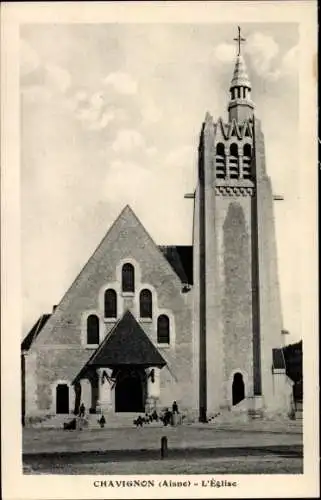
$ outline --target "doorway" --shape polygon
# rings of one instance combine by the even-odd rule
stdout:
[[[242,374],[238,372],[234,374],[232,386],[232,402],[233,406],[236,405],[242,401],[245,397],[245,390],[243,378]]]
[[[141,373],[140,371],[133,370],[127,371],[128,370],[119,372],[117,379],[115,390],[115,412],[145,412],[146,377],[145,373]]]
[[[58,384],[56,388],[56,413],[59,414],[68,414],[69,412],[69,388],[67,384]]]

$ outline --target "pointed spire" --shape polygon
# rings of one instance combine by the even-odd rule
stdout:
[[[241,86],[246,87],[251,90],[251,84],[248,76],[246,67],[244,59],[242,55],[238,55],[236,60],[235,67],[231,83],[230,89],[231,91],[233,87]]]
[[[231,98],[228,107],[230,123],[234,118],[238,123],[250,118],[253,116],[254,105],[250,97],[251,86],[244,59],[241,53],[241,42],[246,42],[245,38],[241,37],[241,29],[238,25],[238,37],[233,39],[237,42],[237,53],[234,71],[230,87]]]

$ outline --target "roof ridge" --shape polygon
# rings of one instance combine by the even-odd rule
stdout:
[[[99,353],[102,348],[106,342],[108,338],[110,338],[112,335],[114,331],[117,326],[123,319],[126,315],[126,313],[130,313],[131,314],[129,310],[126,310],[123,314],[116,322],[113,326],[109,333],[107,334],[99,345],[94,351],[90,357],[87,361],[84,366],[88,365],[94,356]]]
[[[135,365],[140,366],[165,366],[166,362],[154,344],[130,310],[126,310],[122,316],[113,327],[111,331],[103,340],[80,370],[73,380],[73,384],[80,380],[87,368],[102,367],[111,367]],[[126,340],[127,331],[131,334],[128,338],[128,342],[125,342],[125,351],[124,348],[124,340]],[[120,337],[115,336],[115,340],[112,340],[116,331]],[[110,344],[105,353],[104,350],[109,341]],[[124,322],[124,326],[120,328],[121,322]],[[130,341],[133,342],[130,346]],[[127,324],[125,321],[127,317]]]

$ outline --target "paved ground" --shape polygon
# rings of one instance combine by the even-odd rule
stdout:
[[[113,474],[122,475],[145,474],[143,475],[156,474],[273,474],[298,474],[303,473],[302,459],[298,457],[280,457],[276,455],[264,455],[260,456],[207,458],[171,459],[161,460],[109,462],[100,461],[92,463],[87,459],[73,463],[62,463],[61,461],[45,462],[29,462],[24,464],[24,474],[47,474],[90,475],[99,474],[103,476]]]
[[[296,429],[287,429],[276,431],[242,429],[218,429],[206,426],[189,426],[158,428],[146,427],[137,429],[133,428],[73,431],[34,429],[25,429],[23,434],[24,472],[40,474],[130,474],[181,473],[197,474],[216,473],[298,473],[302,472],[302,433]],[[168,440],[168,454],[165,460],[160,460],[160,440],[164,435]]]

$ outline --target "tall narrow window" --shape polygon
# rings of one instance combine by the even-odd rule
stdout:
[[[135,274],[133,265],[129,263],[127,263],[123,265],[122,272],[122,291],[125,292],[132,292],[132,294],[135,290]]]
[[[93,315],[88,316],[87,321],[87,344],[90,345],[95,345],[99,344],[99,318],[95,315],[91,314]]]
[[[116,291],[112,289],[108,289],[105,293],[104,300],[104,314],[105,318],[116,318],[117,316],[117,296]]]
[[[239,176],[238,152],[238,147],[236,143],[232,143],[230,146],[229,168],[229,172],[230,178],[238,178]]]
[[[140,317],[143,318],[152,318],[152,294],[149,289],[145,289],[141,291],[140,296]]]
[[[251,177],[251,160],[252,154],[251,145],[249,144],[245,144],[243,150],[243,175],[244,179],[250,179]]]
[[[170,342],[170,324],[168,316],[164,315],[160,315],[158,318],[157,323],[157,343],[160,344],[169,344]]]
[[[226,176],[226,162],[225,151],[225,147],[223,143],[218,143],[216,147],[216,177],[224,179]]]

